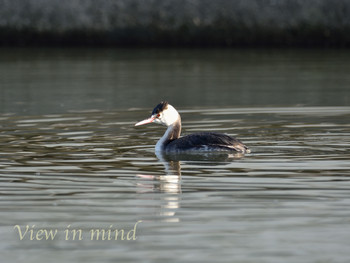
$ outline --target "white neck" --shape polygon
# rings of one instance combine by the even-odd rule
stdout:
[[[175,140],[180,137],[181,131],[181,119],[179,115],[178,118],[173,124],[172,124],[168,126],[166,131],[162,137],[160,138],[155,147],[155,151],[158,152],[164,151],[164,149],[167,143],[168,143],[171,141]]]
[[[173,129],[173,128],[172,124],[171,126],[168,126],[166,131],[162,137],[160,138],[156,144],[155,149],[156,152],[162,152],[164,149],[165,144],[169,137],[169,136]]]

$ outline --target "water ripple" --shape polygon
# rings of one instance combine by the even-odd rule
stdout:
[[[156,248],[167,260],[169,252],[182,255],[199,247],[204,251],[224,251],[232,256],[235,251],[246,251],[246,247],[253,247],[257,258],[266,253],[277,255],[274,251],[266,252],[266,247],[273,248],[283,254],[278,259],[285,258],[284,251],[295,255],[305,247],[313,251],[326,250],[333,246],[344,254],[348,249],[350,190],[350,142],[348,118],[350,107],[327,107],[293,108],[248,108],[186,110],[182,112],[184,133],[211,130],[221,131],[238,137],[252,149],[252,153],[246,156],[220,155],[179,156],[175,159],[161,159],[154,154],[154,145],[164,131],[164,127],[146,126],[142,129],[135,129],[133,125],[144,114],[143,110],[109,112],[91,111],[36,117],[0,116],[0,213],[2,239],[7,245],[2,247],[14,251],[20,248],[33,249],[50,247],[51,251],[76,250],[78,255],[103,248],[103,254],[116,250],[135,253],[134,258],[142,258]],[[85,230],[98,227],[107,228],[113,224],[124,227],[142,219],[138,241],[134,243],[78,242],[68,242],[61,238],[51,243],[22,241],[13,238],[13,224],[58,228],[63,231],[68,224]],[[208,253],[208,258],[202,258],[201,262],[215,261]],[[291,244],[298,244],[300,249],[290,250]]]

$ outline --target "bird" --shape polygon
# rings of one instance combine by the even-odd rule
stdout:
[[[214,132],[203,132],[195,133],[181,137],[180,138],[181,130],[181,119],[180,115],[176,109],[166,101],[161,101],[153,110],[150,117],[135,124],[135,126],[139,126],[151,123],[161,124],[167,126],[167,129],[163,135],[156,144],[155,149],[156,152],[171,153],[203,152],[226,151],[239,153],[243,154],[251,152],[249,148],[237,139],[226,134]]]

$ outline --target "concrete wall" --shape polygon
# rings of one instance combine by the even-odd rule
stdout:
[[[116,45],[205,46],[311,46],[350,46],[350,0],[345,0],[0,0],[0,45]]]

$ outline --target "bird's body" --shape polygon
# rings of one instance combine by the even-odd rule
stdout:
[[[166,125],[168,128],[156,145],[156,151],[161,152],[172,153],[197,151],[226,151],[242,153],[249,153],[250,151],[248,147],[238,140],[228,135],[214,132],[203,132],[191,134],[186,136],[180,137],[181,131],[181,117],[174,107],[166,102],[160,102],[154,109],[150,118],[149,118],[134,125],[137,126],[153,122]]]
[[[203,132],[201,133],[196,133],[185,136],[169,142],[164,149],[167,151],[175,152],[184,151],[189,151],[193,150],[198,151],[229,151],[246,152],[248,148],[239,141],[227,135],[213,132]]]

